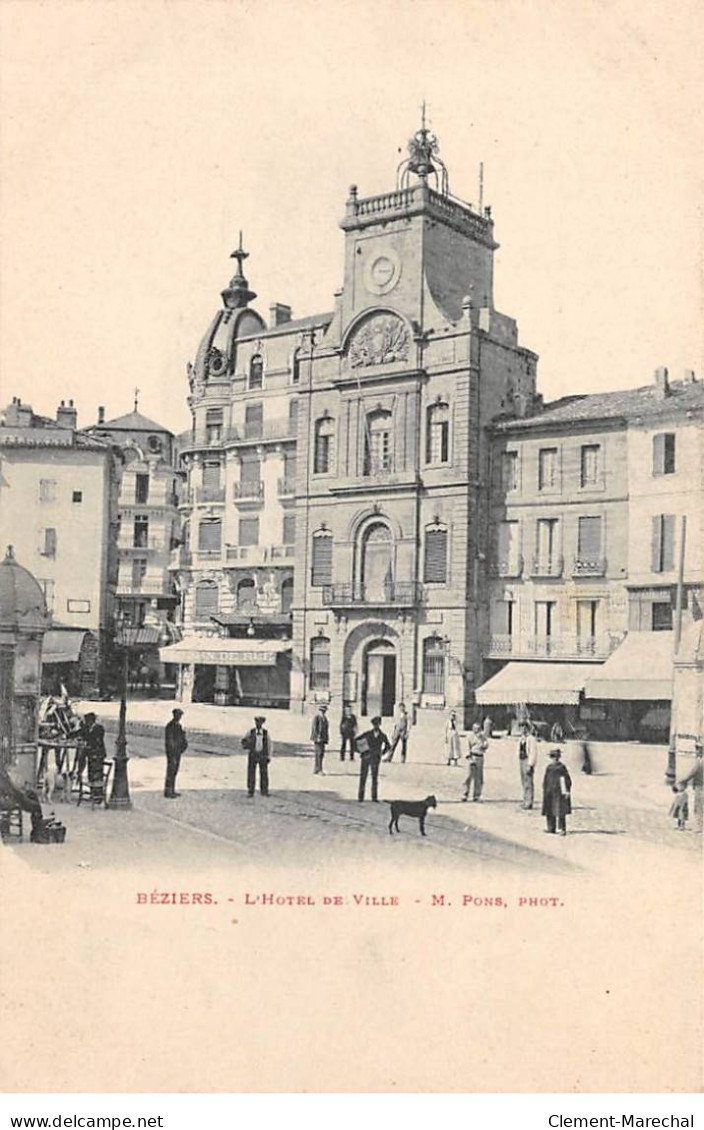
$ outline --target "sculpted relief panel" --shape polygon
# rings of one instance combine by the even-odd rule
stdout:
[[[349,363],[353,368],[374,366],[407,360],[410,346],[408,329],[403,321],[394,315],[378,314],[367,319],[353,336],[349,349]]]

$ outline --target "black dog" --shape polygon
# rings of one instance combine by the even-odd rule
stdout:
[[[410,801],[398,800],[390,801],[391,815],[389,826],[389,833],[393,834],[394,828],[399,833],[399,816],[404,815],[419,818],[420,833],[425,837],[425,819],[429,808],[437,808],[437,802],[435,796],[428,796],[424,801]]]

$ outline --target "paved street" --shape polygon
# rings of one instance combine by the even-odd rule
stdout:
[[[606,872],[637,855],[646,866],[665,857],[698,867],[701,839],[692,832],[678,833],[667,815],[670,794],[663,784],[660,754],[639,759],[638,746],[624,753],[623,770],[574,775],[574,810],[567,839],[545,835],[538,802],[531,813],[520,809],[514,741],[493,740],[486,760],[485,789],[481,804],[460,802],[465,769],[445,766],[442,749],[419,737],[411,743],[408,764],[383,764],[379,804],[356,802],[358,764],[341,763],[336,749],[327,753],[325,777],[313,776],[310,746],[306,741],[278,741],[271,769],[271,797],[248,799],[244,788],[246,760],[238,736],[192,734],[177,783],[182,796],[170,801],[163,797],[164,755],[160,732],[145,733],[143,723],[129,734],[129,772],[134,810],[126,813],[55,804],[56,815],[69,827],[64,847],[39,851],[31,844],[18,845],[13,849],[43,871],[81,866],[99,867],[182,861],[196,866],[230,861],[322,867],[339,860],[370,859],[393,866],[575,876]],[[417,821],[401,817],[401,835],[388,836],[389,809],[384,801],[399,797],[416,800],[430,794],[437,796],[438,807],[428,815],[426,839],[419,836]],[[112,749],[115,730],[106,717],[108,753]],[[286,721],[300,731],[301,718]]]

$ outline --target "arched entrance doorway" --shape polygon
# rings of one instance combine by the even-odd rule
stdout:
[[[365,648],[363,662],[361,703],[363,716],[393,717],[396,702],[396,652],[393,644],[387,640],[376,639]]]
[[[362,543],[361,580],[364,586],[365,598],[383,597],[391,584],[393,576],[392,558],[393,554],[393,544],[390,530],[383,522],[376,522],[369,526],[364,533]]]

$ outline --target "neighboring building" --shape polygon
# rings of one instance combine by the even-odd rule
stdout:
[[[59,406],[55,421],[38,415],[15,397],[0,421],[0,544],[13,544],[16,557],[33,573],[43,588],[51,623],[43,642],[44,689],[54,691],[63,680],[73,693],[90,694],[101,686],[111,643],[114,589],[117,576],[115,529],[121,458],[109,442],[77,431],[77,415],[72,400]]]
[[[133,677],[149,672],[149,680],[156,684],[162,677],[158,648],[177,639],[176,612],[179,600],[169,568],[172,547],[178,543],[180,524],[178,505],[180,475],[176,468],[175,441],[171,431],[140,414],[136,398],[133,412],[106,421],[104,407],[99,408],[97,424],[85,429],[84,434],[103,438],[121,449],[125,461],[118,502],[116,613],[117,622],[116,641],[119,647],[122,638],[120,624],[137,626],[142,630],[131,645],[131,668]]]
[[[527,412],[534,400],[537,356],[518,345],[516,324],[493,307],[493,225],[489,208],[480,213],[451,196],[435,140],[424,127],[414,137],[394,191],[362,199],[352,187],[342,225],[345,236],[344,282],[332,312],[294,322],[289,306],[275,305],[269,327],[248,305],[254,297],[242,273],[243,249],[234,253],[239,268],[189,371],[194,433],[183,449],[189,476],[189,497],[183,511],[190,539],[173,557],[184,594],[185,640],[162,656],[182,663],[182,696],[224,702],[278,702],[300,709],[321,698],[352,701],[358,713],[390,715],[401,698],[432,719],[444,706],[464,707],[481,677],[482,565],[487,553],[486,483],[489,453],[486,425],[501,411]]]

